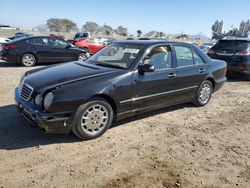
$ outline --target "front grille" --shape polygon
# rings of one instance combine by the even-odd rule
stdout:
[[[32,87],[25,83],[23,83],[21,90],[20,96],[22,100],[23,99],[25,101],[29,101],[31,99],[31,95],[32,95],[34,89]]]

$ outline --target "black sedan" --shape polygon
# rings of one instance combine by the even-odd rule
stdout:
[[[83,139],[90,139],[95,138],[101,135],[111,126],[112,122],[140,113],[181,103],[192,102],[198,106],[205,106],[209,101],[213,92],[221,88],[226,79],[225,75],[226,71],[226,62],[219,60],[212,60],[197,47],[190,44],[184,43],[157,41],[124,41],[112,43],[94,55],[84,62],[77,61],[64,64],[26,72],[15,91],[15,98],[18,109],[23,113],[25,117],[34,122],[41,128],[48,132],[61,133],[68,133],[72,131],[78,136]]]
[[[88,58],[88,55],[86,51],[75,46],[65,41],[61,40],[56,37],[40,36],[34,37],[29,37],[13,40],[3,45],[1,53],[1,59],[10,62],[16,62],[20,63],[25,66],[29,67],[41,62],[45,63],[60,62],[67,62],[77,60],[84,60]]]

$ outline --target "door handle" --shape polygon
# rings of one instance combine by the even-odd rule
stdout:
[[[167,76],[171,79],[172,79],[176,77],[176,74],[175,73],[171,73]]]
[[[205,69],[201,68],[200,70],[199,68],[199,73],[201,73],[205,72]]]

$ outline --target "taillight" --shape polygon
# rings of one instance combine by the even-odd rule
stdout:
[[[215,53],[215,51],[211,49],[209,49],[207,53],[207,54],[212,55],[216,54]]]
[[[12,49],[16,48],[16,45],[6,44],[1,47],[4,49]]]
[[[234,55],[241,56],[246,56],[250,55],[250,51],[241,51],[237,53]]]

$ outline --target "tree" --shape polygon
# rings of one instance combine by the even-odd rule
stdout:
[[[116,30],[117,34],[121,36],[127,36],[128,32],[127,33],[127,28],[120,26],[118,26]]]
[[[76,29],[77,27],[76,22],[75,24],[72,20],[66,19],[62,19],[62,23],[66,32],[69,32]]]
[[[54,31],[59,32],[62,30],[62,24],[61,19],[55,18],[49,18],[51,19],[47,20],[47,24],[50,30],[50,31]]]
[[[82,27],[84,31],[92,33],[98,30],[99,29],[99,25],[97,23],[93,22],[87,22],[82,26],[84,27]]]
[[[142,31],[141,30],[137,30],[137,37],[140,37],[142,33]]]
[[[71,20],[67,19],[53,18],[49,18],[51,19],[47,20],[47,24],[50,30],[51,31],[60,32],[64,31],[68,32],[72,31],[72,30],[77,28],[76,23],[75,23]]]
[[[101,29],[104,33],[106,35],[111,35],[112,31],[113,33],[113,28],[110,26],[106,24],[104,24]]]

